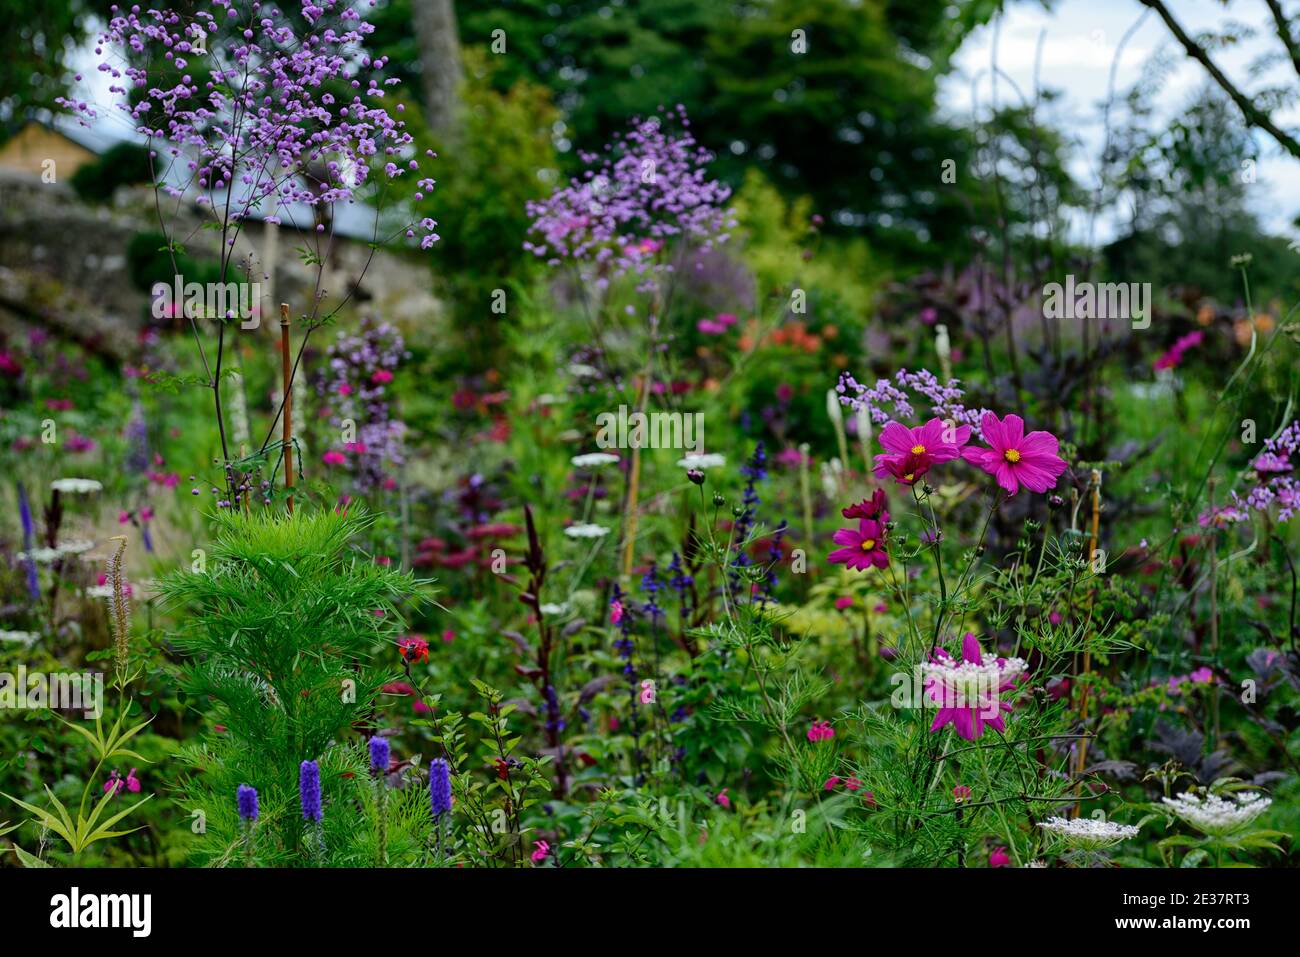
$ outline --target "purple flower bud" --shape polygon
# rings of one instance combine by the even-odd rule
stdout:
[[[440,815],[450,811],[452,806],[449,762],[442,758],[436,758],[431,761],[429,770],[430,778],[430,797],[432,814],[436,818]]]
[[[369,747],[371,770],[380,773],[386,773],[390,763],[390,745],[387,739],[376,735],[369,740]]]
[[[241,784],[237,790],[237,803],[238,813],[241,819],[248,822],[257,821],[259,813],[258,795],[256,789],[246,784]]]
[[[322,820],[322,809],[320,779],[320,772],[317,762],[308,760],[301,763],[300,768],[300,793],[302,812],[304,820],[317,821]]]

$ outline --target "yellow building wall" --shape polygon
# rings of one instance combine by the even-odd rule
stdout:
[[[39,177],[44,171],[45,160],[55,160],[54,170],[57,182],[65,182],[82,166],[95,159],[95,154],[58,133],[36,123],[30,123],[0,148],[0,169],[28,173]]]

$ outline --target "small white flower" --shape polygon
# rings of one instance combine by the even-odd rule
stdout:
[[[572,465],[581,469],[592,469],[614,464],[620,461],[619,456],[609,453],[597,452],[577,455],[571,458]]]
[[[567,603],[561,604],[548,603],[540,605],[540,610],[544,615],[556,617],[566,614],[569,610]]]
[[[96,480],[80,478],[61,478],[51,482],[50,486],[52,490],[72,494],[88,494],[102,490],[102,483]]]
[[[601,538],[608,534],[610,530],[606,527],[595,524],[586,523],[584,524],[575,524],[564,529],[564,534],[571,538],[585,538],[590,539]]]
[[[594,378],[599,377],[600,371],[596,368],[587,364],[575,363],[569,366],[569,372],[576,377],[585,378]]]
[[[1205,834],[1211,836],[1225,836],[1240,830],[1250,824],[1272,804],[1271,799],[1263,797],[1257,792],[1243,792],[1235,794],[1235,802],[1210,793],[1203,798],[1190,792],[1186,792],[1174,798],[1162,798],[1162,802],[1168,806],[1178,818]]]
[[[710,468],[725,466],[726,461],[724,456],[714,453],[690,453],[677,462],[678,466],[687,469],[696,469],[704,471]]]
[[[59,559],[62,555],[59,549],[43,547],[42,547],[18,553],[17,557],[19,561],[25,561],[29,560],[39,564],[50,564]]]
[[[74,540],[60,544],[58,548],[59,552],[66,555],[78,555],[91,550],[95,547],[95,543],[90,540]]]
[[[1069,819],[1058,817],[1052,817],[1038,825],[1071,845],[1092,849],[1099,849],[1111,846],[1133,837],[1139,833],[1139,827],[1119,824],[1111,821],[1088,818],[1079,818]]]
[[[111,599],[113,596],[113,588],[109,585],[99,585],[86,588],[86,596],[94,598],[100,598]]]
[[[0,641],[7,642],[14,642],[29,646],[37,640],[38,636],[36,633],[21,631],[16,631],[0,630]]]

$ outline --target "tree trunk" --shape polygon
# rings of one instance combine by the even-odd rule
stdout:
[[[459,101],[459,88],[463,76],[456,20],[453,0],[412,0],[413,24],[420,52],[422,89],[428,124],[433,132],[444,139],[454,137],[457,128]]]

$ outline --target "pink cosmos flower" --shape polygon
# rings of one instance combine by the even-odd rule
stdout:
[[[882,523],[889,522],[889,514],[885,507],[887,503],[884,489],[876,489],[871,498],[842,509],[843,518],[876,519]]]
[[[936,417],[917,428],[909,428],[896,421],[889,422],[880,433],[879,441],[886,452],[876,456],[875,474],[881,478],[891,475],[901,481],[908,475],[915,476],[902,482],[908,485],[934,465],[957,458],[963,454],[962,447],[970,440],[971,428],[967,425],[949,427],[944,421]]]
[[[322,460],[325,464],[334,465],[338,465],[345,464],[347,460],[343,453],[336,450],[329,450],[322,456]]]
[[[889,559],[884,547],[885,529],[882,523],[874,519],[861,519],[858,524],[858,529],[839,529],[834,533],[833,542],[842,547],[829,553],[828,560],[832,563],[840,563],[851,569],[866,570],[873,566],[882,569],[887,567]]]
[[[1018,658],[985,657],[974,634],[968,632],[963,638],[962,661],[955,660],[944,650],[937,651],[930,662],[923,664],[924,692],[928,700],[938,705],[938,712],[929,730],[937,731],[950,723],[962,739],[973,741],[981,737],[986,724],[1000,732],[1006,731],[1002,713],[1012,711],[1012,705],[1001,696],[1010,691],[1026,669],[1025,661]]]
[[[999,846],[992,851],[989,858],[989,866],[995,868],[1007,867],[1011,865],[1011,860],[1007,852],[1007,848],[1003,846]]]
[[[731,806],[731,802],[727,792],[729,788],[724,787],[715,798],[715,802],[721,806],[729,809]]]
[[[536,864],[540,864],[549,855],[550,849],[549,843],[543,840],[539,840],[535,842],[535,847],[531,855],[531,860]]]
[[[1055,436],[1045,431],[1024,432],[1024,420],[1016,414],[1009,414],[1001,421],[991,412],[985,412],[981,423],[983,438],[991,447],[987,449],[972,447],[961,451],[964,458],[995,477],[999,485],[1010,495],[1016,494],[1022,485],[1034,493],[1042,493],[1054,487],[1058,478],[1067,469],[1067,463],[1058,456],[1059,441]]]

